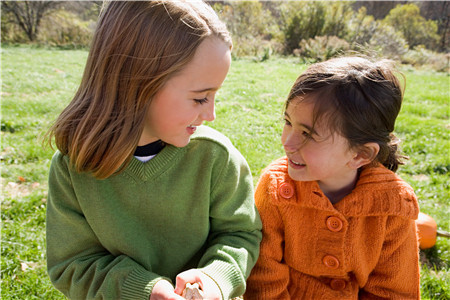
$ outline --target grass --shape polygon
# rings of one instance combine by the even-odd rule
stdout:
[[[46,273],[45,252],[45,214],[48,169],[53,150],[41,147],[40,138],[60,112],[69,102],[79,83],[87,55],[87,51],[42,49],[22,46],[18,47],[2,47],[2,65],[1,176],[2,192],[1,291],[3,299],[64,299],[63,295],[53,288]],[[262,169],[273,160],[283,155],[280,141],[283,103],[296,77],[306,67],[293,58],[273,58],[260,64],[249,59],[234,60],[229,75],[218,95],[216,107],[217,119],[209,125],[223,132],[228,136],[247,159],[252,170],[255,184]],[[441,230],[450,231],[449,176],[450,164],[449,145],[449,78],[447,74],[404,68],[407,84],[404,105],[396,127],[396,133],[402,140],[403,152],[411,158],[406,165],[400,168],[399,174],[413,186],[419,198],[421,210],[434,218]],[[421,291],[423,299],[450,299],[450,239],[438,238],[436,246],[422,252]]]

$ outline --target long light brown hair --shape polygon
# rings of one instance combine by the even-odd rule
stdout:
[[[297,100],[314,102],[313,123],[324,120],[331,133],[337,132],[348,140],[350,147],[354,149],[361,148],[365,144],[371,142],[377,143],[380,149],[374,161],[380,163],[395,172],[400,164],[404,163],[400,160],[407,157],[398,154],[398,140],[393,133],[396,119],[400,111],[403,99],[403,88],[397,74],[404,76],[396,70],[394,64],[389,60],[372,61],[368,58],[356,57],[340,57],[312,65],[298,77],[291,90],[285,105]]]
[[[69,105],[64,109],[47,134],[49,144],[55,137],[55,144],[61,153],[68,156],[71,163],[78,172],[90,172],[97,178],[106,178],[123,169],[131,159],[143,130],[143,126],[149,105],[153,97],[165,82],[191,61],[197,48],[204,39],[210,36],[218,37],[232,48],[231,38],[225,26],[218,18],[213,9],[202,1],[111,1],[101,13],[91,46],[81,83],[78,90]]]

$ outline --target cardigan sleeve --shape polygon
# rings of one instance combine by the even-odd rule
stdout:
[[[54,286],[71,299],[143,299],[148,300],[155,283],[163,278],[169,280],[147,270],[129,257],[124,255],[114,256],[104,249],[84,216],[77,200],[77,196],[72,186],[68,162],[58,151],[53,158],[49,174],[49,190],[47,208],[46,238],[47,242],[47,263],[48,273]]]
[[[369,276],[367,283],[360,292],[360,299],[420,299],[419,280],[419,267],[418,246],[416,234],[416,226],[414,220],[409,218],[397,216],[391,216],[387,218],[386,229],[386,236],[382,251],[378,262],[375,268]]]
[[[263,225],[263,238],[261,244],[259,258],[247,282],[247,291],[244,297],[245,300],[258,299],[279,300],[290,299],[287,289],[289,281],[289,269],[283,259],[284,247],[284,231],[283,222],[277,206],[274,205],[271,198],[273,197],[270,191],[270,184],[271,186],[269,172],[262,175],[256,190],[255,199],[257,208],[260,214]]]
[[[221,290],[223,299],[228,299],[242,295],[245,290],[247,278],[258,257],[261,238],[261,223],[259,215],[254,204],[252,176],[247,163],[241,154],[234,148],[230,146],[228,151],[220,152],[221,167],[214,168],[216,173],[213,179],[211,190],[210,219],[210,231],[207,243],[207,248],[199,263],[199,268],[216,282]]]

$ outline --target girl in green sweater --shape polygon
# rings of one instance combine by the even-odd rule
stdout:
[[[261,223],[254,206],[252,180],[247,162],[226,137],[201,123],[214,120],[214,97],[226,77],[231,61],[231,37],[210,6],[202,2],[182,1],[117,1],[109,4],[101,13],[80,87],[70,104],[65,108],[49,132],[58,149],[53,158],[50,170],[47,215],[47,258],[49,275],[56,288],[72,299],[180,299],[187,284],[198,283],[205,299],[228,299],[244,294],[246,280],[258,257],[261,237]]]

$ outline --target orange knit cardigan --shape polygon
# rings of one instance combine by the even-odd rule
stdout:
[[[382,166],[364,168],[354,190],[334,206],[322,192],[316,182],[298,182],[291,179],[287,172],[287,161],[285,157],[272,163],[263,173],[258,184],[255,195],[257,207],[260,213],[263,224],[263,237],[258,261],[247,282],[247,289],[244,300],[287,299],[419,299],[419,270],[418,247],[415,223],[419,211],[416,197],[411,187],[394,173]]]

